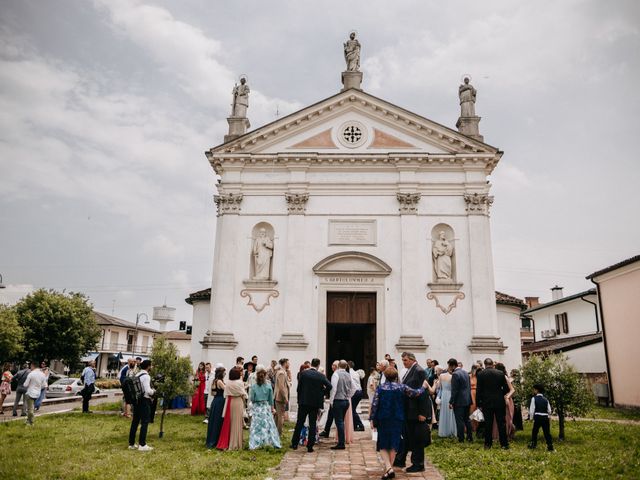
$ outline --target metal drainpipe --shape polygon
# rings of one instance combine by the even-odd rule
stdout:
[[[605,358],[607,373],[609,394],[610,401],[612,406],[614,406],[614,397],[612,385],[612,381],[610,373],[610,369],[609,358],[606,339],[606,334],[604,316],[604,312],[602,306],[600,289],[600,285],[592,278],[588,279],[596,285],[597,290],[598,304],[600,309],[601,315],[601,323],[602,327],[603,339]]]
[[[598,312],[598,307],[595,303],[588,300],[583,297],[585,296],[581,296],[580,299],[587,303],[588,303],[594,306],[596,322],[596,333],[600,333],[600,328]]]

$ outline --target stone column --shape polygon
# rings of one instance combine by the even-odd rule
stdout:
[[[464,199],[467,205],[469,233],[469,253],[470,263],[469,267],[471,279],[470,291],[473,316],[473,336],[468,348],[472,353],[499,354],[503,353],[506,348],[499,337],[495,296],[494,278],[489,218],[489,208],[494,198],[486,194],[474,194],[465,194]]]
[[[417,308],[418,302],[422,295],[419,272],[420,268],[416,261],[420,245],[420,239],[418,226],[417,207],[420,197],[420,193],[398,193],[397,197],[399,204],[401,231],[401,303],[402,327],[401,334],[396,345],[397,350],[425,351],[427,346],[421,333],[420,320],[420,313]]]
[[[280,350],[306,350],[308,342],[304,335],[304,324],[306,319],[302,299],[304,295],[304,250],[305,220],[304,216],[309,195],[305,193],[286,193],[285,197],[288,209],[286,259],[286,269],[284,311],[284,316],[280,338],[276,343]]]
[[[233,305],[235,297],[235,268],[241,254],[239,250],[244,244],[238,240],[244,236],[239,230],[239,216],[242,194],[229,193],[216,196],[215,201],[218,208],[218,215],[216,233],[216,241],[210,309],[210,327],[201,343],[205,349],[209,348],[225,350],[233,350],[238,343],[234,337],[232,325],[233,317]],[[247,264],[249,259],[247,253]]]

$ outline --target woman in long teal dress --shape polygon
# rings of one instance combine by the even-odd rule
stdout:
[[[266,370],[263,365],[258,365],[256,369],[256,383],[251,386],[249,397],[252,404],[252,419],[250,428],[249,443],[249,449],[252,450],[265,446],[272,446],[276,448],[281,448],[281,442],[273,416],[275,412],[273,405],[273,390],[270,382],[266,382]]]
[[[428,384],[426,379],[422,388],[415,390],[404,384],[398,383],[398,371],[391,366],[384,370],[385,383],[377,387],[371,405],[370,420],[373,428],[377,431],[377,448],[385,464],[385,473],[381,479],[395,478],[395,473],[392,466],[396,455],[400,448],[402,431],[405,418],[404,407],[404,396],[417,397],[423,394]]]
[[[449,404],[451,397],[451,381],[452,375],[447,371],[443,371],[439,377],[440,390],[439,395],[440,401],[440,413],[438,431],[438,437],[457,437],[457,431],[453,409],[449,408]]]

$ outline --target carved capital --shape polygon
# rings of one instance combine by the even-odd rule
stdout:
[[[479,193],[467,194],[466,193],[463,195],[466,205],[466,209],[467,213],[471,214],[482,215],[489,215],[490,208],[494,201],[494,197],[490,195],[486,194],[477,194]]]
[[[285,193],[285,197],[289,214],[305,214],[306,209],[306,205],[309,198],[309,194],[303,193],[304,194],[296,193]]]
[[[217,207],[217,215],[220,216],[226,214],[238,214],[240,211],[240,206],[243,198],[242,194],[229,193],[229,194],[214,195],[214,201]]]
[[[420,200],[421,196],[419,193],[397,193],[397,199],[400,203],[399,212],[402,214],[417,214],[417,205]]]

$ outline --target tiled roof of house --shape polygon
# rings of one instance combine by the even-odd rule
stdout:
[[[495,292],[496,302],[498,304],[514,306],[518,307],[522,310],[526,309],[526,304],[523,300],[513,296],[497,291]]]
[[[580,298],[589,295],[593,295],[597,294],[596,290],[597,289],[593,288],[586,291],[565,297],[549,302],[537,305],[524,311],[523,313],[526,314],[559,304]]]
[[[191,305],[196,301],[210,301],[211,295],[211,288],[207,288],[202,290],[191,293],[188,298],[185,299],[185,302]]]
[[[521,350],[523,354],[548,353],[559,353],[557,352],[572,350],[581,347],[601,342],[603,337],[601,332],[595,333],[569,337],[551,339],[533,342],[522,345]]]
[[[133,330],[136,328],[135,322],[131,322],[109,315],[94,310],[93,313],[96,321],[98,325],[105,326],[116,326],[125,328]],[[159,333],[159,331],[155,329],[148,327],[141,323],[138,323],[138,331],[145,331],[153,333]]]
[[[586,277],[588,279],[592,279],[592,278],[617,269],[636,262],[640,260],[640,254],[635,256],[627,259],[595,272],[591,274]]]
[[[175,331],[170,331],[163,333],[163,336],[169,340],[191,340],[191,335],[187,334],[185,331],[177,330]]]

